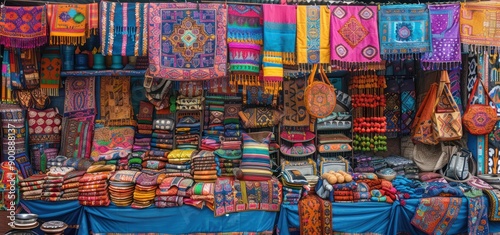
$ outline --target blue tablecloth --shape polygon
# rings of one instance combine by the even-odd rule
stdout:
[[[40,225],[45,222],[55,220],[64,221],[69,227],[65,230],[65,234],[82,234],[88,235],[88,231],[83,231],[80,227],[81,222],[84,217],[84,213],[83,206],[80,205],[78,201],[69,201],[51,202],[35,200],[21,200],[20,205],[24,212],[38,214],[39,218]],[[45,234],[41,230],[37,229],[35,231],[40,234]]]

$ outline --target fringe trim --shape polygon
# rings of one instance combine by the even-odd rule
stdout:
[[[238,43],[249,43],[259,45],[263,45],[263,41],[262,39],[258,40],[253,39],[249,37],[243,38],[245,39],[240,39],[236,37],[234,37],[228,33],[227,42],[228,43],[233,43],[231,42]]]
[[[59,96],[59,89],[57,88],[41,88],[42,92],[49,96]]]
[[[385,70],[386,68],[386,63],[385,61],[377,62],[348,62],[336,60],[334,60],[331,62],[333,66],[338,67],[335,69],[341,69],[350,71],[369,70]]]
[[[457,68],[461,66],[461,62],[421,62],[422,68],[424,70],[433,70],[437,71],[444,70],[451,70]]]
[[[299,64],[298,67],[298,72],[305,73],[309,73],[311,72],[314,65],[312,64]],[[332,70],[332,68],[331,64],[323,63],[317,65],[319,65],[319,70],[321,67],[326,71],[324,72],[330,73]]]
[[[492,53],[500,53],[500,46],[487,46],[471,44],[462,44],[463,46],[462,45],[463,52],[467,53],[478,54],[482,54],[486,51]]]
[[[126,35],[129,37],[133,38],[133,41],[135,41],[135,36],[137,32],[137,28],[139,27],[133,26],[118,26],[114,27],[114,34],[117,35]]]
[[[296,65],[297,62],[296,57],[296,56],[295,52],[286,52],[284,53],[283,54],[283,64],[288,65]]]
[[[48,42],[52,45],[81,45],[85,44],[86,40],[87,37],[85,36],[76,37],[62,36],[50,36],[50,42]]]
[[[382,59],[389,61],[389,62],[397,60],[412,59],[419,60],[422,56],[425,53],[402,53],[400,54],[391,54],[381,55]]]
[[[47,43],[47,37],[45,36],[29,38],[15,38],[3,36],[0,36],[0,44],[4,45],[6,47],[12,48],[16,48],[31,49],[39,47]]]
[[[230,83],[228,83],[232,86],[236,86],[240,85],[245,86],[256,86],[260,85],[259,78],[260,78],[258,74],[245,74],[231,73],[230,78]]]
[[[278,92],[282,90],[282,81],[264,81],[264,92],[267,94],[277,95],[280,93]]]
[[[295,52],[291,53],[287,52],[278,52],[268,51],[264,51],[263,54],[264,58],[264,62],[268,62],[272,63],[288,65],[296,65],[297,59],[296,61],[296,56]]]

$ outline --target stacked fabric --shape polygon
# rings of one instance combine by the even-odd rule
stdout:
[[[186,116],[180,117],[176,126],[176,137],[175,135],[176,148],[183,149],[198,149],[199,142],[200,138],[200,132],[201,122],[200,118],[195,115],[188,115]]]
[[[184,203],[184,199],[189,198],[188,191],[193,185],[195,183],[192,179],[181,177],[166,177],[161,183],[156,191],[156,196],[154,200],[155,206],[160,208],[182,206]]]
[[[388,165],[385,161],[383,157],[377,156],[372,156],[371,163],[371,164],[374,169],[374,171],[377,171],[388,167]]]
[[[154,106],[149,102],[144,101],[140,101],[139,106],[139,112],[137,115],[137,119],[138,123],[137,132],[135,136],[134,144],[133,149],[134,152],[144,152],[150,149],[150,145],[153,129],[153,116]]]
[[[80,204],[86,206],[108,206],[110,203],[108,192],[108,185],[107,181],[116,169],[116,165],[93,165],[87,169],[87,171],[79,181],[79,186],[78,190],[79,194],[78,199]]]
[[[354,192],[354,200],[360,202],[369,202],[371,198],[370,189],[368,185],[366,183],[358,182],[357,184],[357,188]]]
[[[67,157],[63,156],[57,156],[56,158],[48,159],[47,162],[47,169],[50,169],[52,167],[61,167],[65,165],[65,163],[68,159]]]
[[[114,173],[109,180],[109,191],[111,202],[117,206],[129,206],[133,200],[135,184],[138,177],[141,173],[139,171],[129,170],[119,170]]]
[[[204,100],[204,97],[200,95],[194,93],[192,94],[186,94],[190,92],[185,90],[185,86],[181,87],[181,95],[178,96],[176,102],[176,109],[179,110],[202,110],[202,104]],[[193,88],[197,89],[194,86],[193,87]],[[199,86],[197,85],[199,84],[195,85],[195,86]],[[196,93],[198,92],[197,90]]]
[[[131,207],[137,209],[150,207],[153,203],[153,201],[156,195],[156,190],[165,177],[165,174],[151,174],[143,172],[137,176],[136,183],[133,194],[133,201]]]
[[[215,161],[218,166],[219,170],[219,172],[218,176],[230,177],[234,177],[234,171],[240,166],[241,160],[242,151],[240,150],[227,150],[219,149],[215,151],[214,150],[215,157]]]
[[[286,204],[297,205],[301,197],[303,187],[309,184],[308,183],[307,179],[303,176],[301,172],[297,170],[284,170],[282,174],[283,175],[282,179],[283,187],[283,203]]]
[[[45,181],[43,185],[43,188],[41,200],[50,201],[59,201],[64,193],[63,189],[64,177],[67,174],[75,170],[74,168],[68,167],[51,167],[49,171],[47,172],[47,176]]]
[[[153,132],[151,142],[151,150],[155,150],[167,152],[173,149],[173,139],[174,119],[165,118],[163,119],[155,119],[153,123]]]
[[[176,149],[174,150],[168,154],[167,159],[168,157],[168,163],[170,164],[179,165],[183,165],[188,163],[191,161],[192,157],[196,155],[198,151],[193,149]]]
[[[403,176],[396,176],[396,177],[392,182],[393,185],[397,190],[398,197],[401,199],[420,198],[422,198],[423,194],[425,191],[425,189],[422,184],[417,181],[406,178]]]
[[[377,189],[371,191],[372,196],[377,195],[379,195],[382,197],[374,198],[372,197],[371,200],[376,202],[379,201],[384,201],[389,203],[393,203],[397,198],[397,189],[393,187],[393,186],[391,182],[384,179],[382,179],[381,182],[381,187],[379,190],[375,190]]]
[[[355,192],[357,192],[357,188],[358,186],[356,182],[352,181],[353,182],[337,184],[332,184],[333,190],[333,197],[335,202],[354,202],[359,200],[359,198],[355,198]]]
[[[195,182],[215,182],[217,176],[220,172],[218,165],[215,160],[215,154],[211,151],[202,150],[192,157],[191,162],[191,174],[193,177]]]
[[[79,158],[69,158],[64,161],[63,160],[62,166],[67,167],[71,167],[75,169],[77,171],[86,171],[92,164],[92,163],[89,159]]]
[[[404,175],[405,173],[405,167],[407,168],[412,166],[415,165],[413,161],[407,158],[405,158],[401,156],[389,156],[384,159],[385,161],[388,165],[391,168],[399,175]]]
[[[146,153],[144,152],[134,152],[128,156],[128,169],[130,170],[141,171],[143,167],[142,168],[143,158],[144,158]]]
[[[63,191],[63,194],[60,200],[78,200],[79,193],[78,191],[79,185],[79,181],[83,176],[86,172],[87,171],[76,170],[78,171],[73,171],[68,173],[64,175],[64,179],[62,187]]]
[[[220,96],[206,96],[205,105],[204,125],[202,126],[204,127],[201,144],[201,150],[216,151],[220,146],[220,136],[222,136],[224,132],[224,123],[223,125],[224,117],[224,97]]]
[[[354,157],[355,162],[355,166],[354,171],[358,173],[372,173],[375,171],[374,168],[371,163],[372,159],[372,157],[371,156],[367,156],[363,154],[361,154]]]
[[[184,204],[191,205],[201,209],[203,206],[207,206],[209,209],[214,210],[214,183],[208,182],[198,182],[200,183],[196,183],[188,190],[188,194],[191,200],[187,200],[189,199],[184,200]]]
[[[233,103],[225,103],[224,106],[224,117],[223,121],[224,127],[224,137],[232,138],[236,138],[238,140],[242,139],[241,138],[241,130],[243,129],[240,123],[238,112],[240,112],[242,107],[242,103],[235,103],[231,102]]]
[[[419,176],[420,170],[416,164],[409,164],[404,167],[404,175],[406,178],[413,179],[419,179]]]
[[[43,184],[44,184],[46,179],[46,175],[44,174],[36,174],[24,179],[19,182],[20,188],[20,192],[24,200],[40,200],[41,198],[43,188]]]
[[[169,152],[156,150],[148,150],[144,155],[142,159],[142,170],[151,173],[158,173],[163,172],[167,163],[168,163],[168,158]]]
[[[463,197],[464,195],[462,191],[459,187],[453,187],[449,184],[448,183],[436,182],[428,182],[426,186],[425,192],[423,196],[424,197]]]

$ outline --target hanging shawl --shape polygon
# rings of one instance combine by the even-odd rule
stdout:
[[[46,6],[24,7],[18,7],[2,6],[0,18],[0,43],[6,47],[15,48],[35,48],[44,45],[47,41],[46,9]]]
[[[125,3],[107,2],[103,1],[100,8],[101,12],[101,45],[103,55],[139,56],[143,56],[147,55],[148,44],[147,43],[147,8],[148,4],[144,3]]]
[[[88,15],[87,26],[89,30],[91,35],[96,35],[98,34],[99,24],[99,7],[98,3],[89,3],[91,4],[87,4],[88,11]]]
[[[283,70],[283,65],[295,65],[296,63],[295,53],[296,45],[296,28],[297,16],[295,6],[283,5],[263,4],[264,18],[264,46],[263,69],[265,92],[272,94],[278,94],[279,90],[281,90],[284,73]]]
[[[421,60],[423,69],[426,70],[449,70],[460,66],[461,62],[461,48],[459,34],[459,15],[460,5],[458,4],[449,4],[429,5],[432,39],[432,52],[425,53]]]
[[[460,38],[462,43],[468,46],[468,49],[481,52],[488,49],[488,47],[495,47],[497,50],[500,45],[500,37],[497,32],[500,30],[500,20],[497,16],[500,12],[500,2],[488,1],[490,2],[473,2],[461,3],[460,26]]]
[[[384,69],[385,65],[381,60],[379,52],[380,50],[378,40],[379,35],[377,26],[378,22],[377,15],[377,6],[331,6],[330,11],[332,12],[331,21],[332,28],[331,33],[331,59],[334,65],[344,69],[351,69],[355,68],[368,69]]]
[[[330,30],[330,9],[325,6],[298,6],[297,11],[297,62],[299,65],[301,70],[310,70],[313,64],[321,64],[325,66],[330,66],[330,40],[329,36]],[[307,64],[309,67],[306,68]]]
[[[61,67],[62,63],[60,55],[60,51],[58,46],[52,46],[50,47],[46,47],[42,56],[41,61],[41,69],[40,76],[41,78],[40,87],[47,95],[52,96],[59,96],[60,78]]]
[[[229,5],[228,14],[228,33],[227,39],[229,50],[229,56],[231,76],[230,84],[235,85],[259,85],[259,75],[261,62],[260,59],[260,54],[262,43],[262,10],[261,6]]]
[[[2,68],[2,87],[5,89],[2,89],[2,103],[6,102],[11,101],[12,97],[11,74],[10,57],[10,50],[6,49],[5,49],[3,53]]]
[[[412,56],[419,58],[423,53],[431,51],[431,37],[429,28],[429,13],[425,4],[401,4],[399,5],[388,5],[380,7],[379,16],[379,24],[380,42],[381,54],[383,59],[397,60]]]
[[[149,3],[149,51],[150,73],[155,77],[172,80],[179,80],[183,81],[192,80],[206,80],[226,76],[227,64],[226,22],[227,18],[227,11],[221,4],[165,3]]]
[[[69,45],[84,44],[87,38],[90,34],[90,30],[88,27],[88,18],[93,19],[94,17],[89,17],[89,7],[85,4],[69,4],[65,5],[61,4],[48,4],[48,15],[50,27],[50,45]]]

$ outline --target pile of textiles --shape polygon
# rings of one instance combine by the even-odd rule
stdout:
[[[378,189],[372,189],[370,192],[372,197],[370,199],[371,201],[376,202],[384,202],[393,203],[397,198],[397,189],[393,187],[392,183],[391,182],[384,179],[383,178],[380,182],[380,186],[382,186]]]
[[[25,118],[25,113],[22,108],[18,105],[0,104],[0,116],[3,130],[2,133],[2,159],[6,160],[9,155],[9,146],[15,147],[14,153],[16,156],[22,154],[26,154],[25,141],[26,137]],[[14,145],[12,145],[12,141],[9,142],[9,136],[13,136],[11,135],[15,136]],[[22,171],[23,167],[18,167],[18,169]],[[27,165],[31,166],[28,161]]]
[[[155,119],[153,123],[153,131],[151,141],[151,149],[161,151],[167,152],[173,149],[173,138],[174,120],[169,118],[165,118],[161,119]]]
[[[144,158],[146,153],[144,152],[131,152],[133,153],[129,155],[128,160],[128,169],[131,170],[141,171],[143,169],[142,165],[143,161],[143,157]]]
[[[112,175],[109,180],[109,191],[111,202],[117,206],[129,206],[133,200],[135,184],[138,177],[141,173],[139,171],[129,170],[119,170]]]
[[[426,186],[425,192],[423,196],[424,197],[463,197],[464,195],[462,191],[459,187],[453,187],[449,184],[448,183],[436,182],[428,182]]]
[[[71,167],[78,171],[86,171],[92,164],[92,163],[89,159],[79,158],[69,158],[65,160],[64,160],[62,164],[62,166],[67,167]]]
[[[58,151],[60,151],[56,148],[48,148],[43,144],[38,144],[40,145],[35,145],[30,147],[31,157],[31,163],[34,171],[37,172],[46,172],[48,168],[47,167],[47,161],[51,161],[49,160],[56,158],[58,155]]]
[[[80,204],[86,206],[108,206],[110,203],[108,192],[108,180],[113,173],[116,169],[116,165],[91,165],[87,170],[87,171],[79,181],[79,186],[78,190],[79,194],[78,199]]]
[[[417,165],[413,163],[414,164],[409,164],[405,166],[404,167],[402,174],[407,178],[412,179],[419,179],[420,177],[420,170]],[[402,173],[401,172],[397,172],[400,173]]]
[[[101,161],[109,161],[116,160],[125,165],[128,165],[128,157],[130,153],[132,153],[134,142],[134,136],[135,130],[131,127],[103,127],[95,129],[92,150],[91,154],[91,158],[94,162]]]
[[[155,206],[160,208],[181,206],[184,204],[184,200],[190,200],[188,194],[189,190],[194,184],[193,179],[181,177],[165,177],[156,190],[156,196],[154,199]]]
[[[201,209],[206,205],[209,209],[214,210],[214,183],[208,182],[198,182],[200,183],[196,183],[188,190],[188,194],[190,198],[190,200],[184,200],[184,204],[186,204],[194,206]]]
[[[398,175],[404,175],[405,173],[405,168],[410,168],[415,165],[413,161],[407,158],[405,158],[401,156],[389,156],[384,159],[388,166],[398,173]]]
[[[303,187],[309,184],[306,178],[302,174],[299,170],[285,170],[282,172],[283,202],[284,204],[288,204],[297,205],[301,197]]]
[[[41,198],[43,188],[43,184],[44,184],[46,179],[46,175],[44,174],[36,174],[24,179],[19,182],[20,190],[21,195],[24,200],[40,200]]]
[[[41,200],[50,201],[59,201],[63,194],[63,188],[64,176],[70,172],[74,171],[74,168],[68,167],[51,167],[47,173],[47,176],[43,185],[43,189],[42,193]]]
[[[224,107],[223,125],[224,123],[224,136],[227,141],[236,140],[241,140],[241,134],[243,130],[243,128],[241,124],[240,123],[239,115],[237,114],[241,111],[242,107],[242,104],[231,101],[231,103],[225,103],[223,109]]]
[[[348,183],[334,184],[332,184],[333,192],[333,201],[336,202],[354,202],[359,200],[359,198],[355,198],[355,192],[357,192],[357,188],[358,186],[356,182],[352,181]]]
[[[371,156],[367,156],[363,154],[359,154],[359,155],[354,156],[355,164],[356,167],[354,169],[355,172],[360,173],[373,173],[375,170],[371,163],[372,159],[372,157]]]
[[[61,167],[65,165],[65,163],[68,159],[67,157],[59,155],[59,156],[54,157],[56,158],[47,159],[47,169],[50,169],[52,167]]]
[[[168,163],[168,158],[169,152],[156,150],[149,150],[143,155],[142,159],[142,163],[141,167],[144,172],[155,173],[159,173],[163,171]],[[139,162],[139,159],[135,161]]]
[[[300,171],[307,181],[308,185],[304,188],[308,191],[314,190],[320,178],[317,173],[318,169],[316,162],[310,158],[306,160],[296,161],[289,161],[283,158],[282,158],[281,162],[283,170],[291,169]],[[322,164],[320,168],[323,172],[327,172],[328,163],[324,160],[329,159],[328,162],[334,162],[333,158],[324,158],[319,156],[321,160],[319,164]]]
[[[151,174],[143,172],[144,173],[140,173],[136,180],[135,188],[133,194],[133,201],[131,207],[137,209],[150,207],[153,203],[156,194],[156,190],[158,186],[163,180],[166,176],[163,174]]]
[[[193,156],[195,156],[198,152],[197,150],[191,149],[176,149],[174,150],[168,154],[167,159],[168,157],[168,163],[170,164],[179,165],[189,164]]]
[[[201,121],[199,117],[197,119],[196,115],[185,115],[187,116],[180,117],[176,125],[176,137],[175,135],[176,148],[181,149],[198,149],[199,142],[200,138]]]
[[[233,177],[234,177],[234,170],[240,167],[242,151],[240,150],[227,150],[219,149],[215,151],[214,150],[215,160],[215,161],[218,166],[219,171],[218,172],[218,176]]]
[[[224,112],[224,97],[215,96],[207,95],[205,98],[204,121],[201,145],[200,149],[203,150],[216,151],[220,146],[220,136],[222,136],[224,132],[224,126],[223,122]]]
[[[422,198],[425,191],[425,187],[423,187],[423,184],[418,182],[417,180],[413,180],[406,178],[403,176],[396,176],[396,177],[392,182],[393,186],[397,189],[397,193],[400,200],[403,199],[418,198]],[[438,173],[433,173],[436,174]]]
[[[62,187],[63,191],[63,194],[60,200],[78,200],[79,192],[78,193],[79,187],[79,180],[83,177],[86,172],[86,171],[77,170],[68,173],[64,175],[64,179]]]
[[[210,151],[202,150],[192,157],[191,162],[191,174],[193,177],[195,182],[214,182],[217,178],[218,173],[220,173],[220,168],[219,170],[218,164],[216,164],[214,152]]]
[[[202,110],[202,106],[204,99],[204,97],[202,96],[192,96],[194,97],[188,96],[180,95],[177,97],[176,104],[176,109],[179,110],[183,111],[184,110]]]

